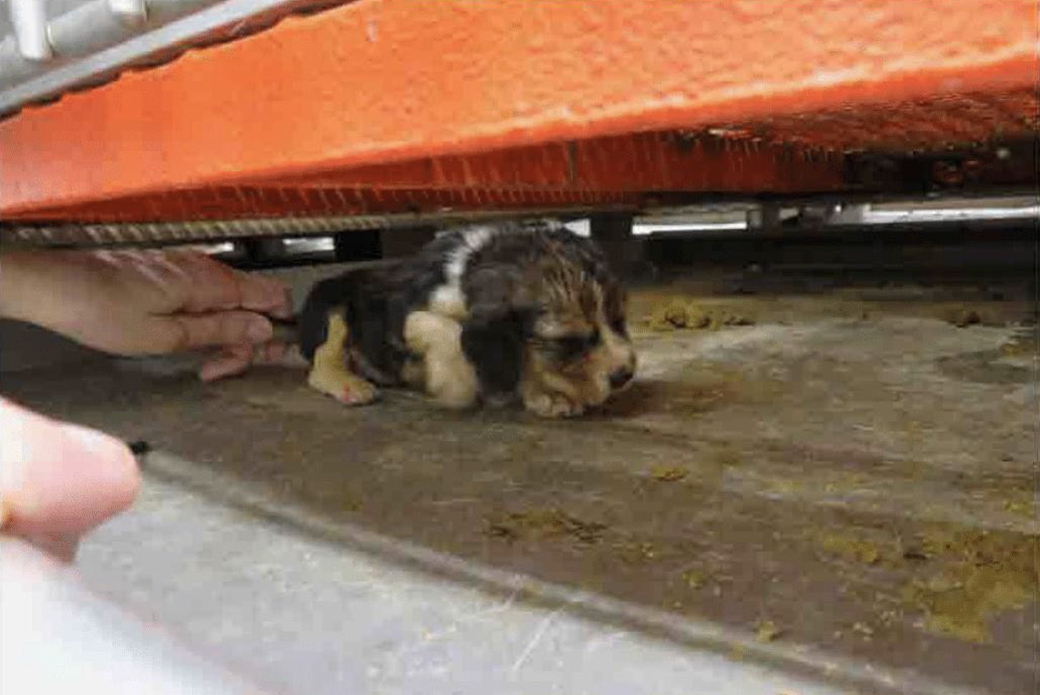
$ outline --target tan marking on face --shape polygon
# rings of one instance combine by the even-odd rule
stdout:
[[[426,392],[440,404],[453,409],[469,408],[476,404],[479,392],[479,383],[475,370],[462,351],[461,342],[461,324],[453,319],[427,311],[415,311],[407,316],[404,327],[405,342],[410,350],[421,358],[414,364],[406,364],[400,376],[411,383],[420,383]]]
[[[346,343],[349,333],[346,322],[340,313],[333,311],[328,316],[326,341],[316,350],[308,378],[308,384],[317,390],[347,405],[362,405],[372,402],[378,395],[378,389],[371,383],[350,371],[347,366]]]

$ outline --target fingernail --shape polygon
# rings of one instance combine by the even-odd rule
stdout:
[[[111,436],[99,431],[73,424],[66,424],[64,428],[67,434],[74,439],[82,446],[93,454],[100,454],[109,455],[125,447],[121,441]]]
[[[291,317],[293,310],[293,301],[291,291],[289,288],[278,285],[273,289],[270,300],[271,309],[268,313],[278,318],[286,318]]]
[[[251,320],[246,331],[246,336],[251,342],[260,343],[269,340],[273,337],[273,327],[267,319],[260,317]]]
[[[220,359],[204,364],[201,368],[198,373],[200,379],[205,382],[210,382],[234,375],[244,370],[249,365],[240,365],[229,361],[228,358],[220,358]]]
[[[198,375],[199,379],[205,382],[213,381],[220,377],[220,367],[211,363],[205,363],[198,371]]]

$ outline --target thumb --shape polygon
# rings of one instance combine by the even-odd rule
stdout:
[[[55,421],[0,398],[0,522],[6,530],[30,537],[37,535],[79,535],[127,507],[136,495],[141,482],[135,458],[122,442],[103,433],[87,428]]]

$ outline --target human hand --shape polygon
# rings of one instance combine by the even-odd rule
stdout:
[[[161,354],[203,348],[222,348],[222,352],[204,364],[199,374],[206,381],[234,374],[257,362],[279,362],[287,347],[272,341],[273,327],[266,315],[285,318],[292,314],[287,289],[276,280],[239,272],[200,253],[185,251],[51,251],[5,253],[0,261],[0,314],[42,325],[92,348],[123,355]]]
[[[122,442],[103,433],[76,425],[55,421],[0,398],[0,530],[22,537],[64,560],[71,560],[83,534],[131,504],[140,486],[140,474],[134,457]]]

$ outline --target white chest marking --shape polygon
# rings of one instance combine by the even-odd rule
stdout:
[[[429,296],[429,308],[431,312],[460,320],[466,318],[468,311],[461,285],[461,279],[469,257],[475,252],[485,246],[495,233],[494,227],[482,226],[468,229],[462,232],[462,242],[447,258],[444,268],[446,279],[445,283],[434,290]]]

